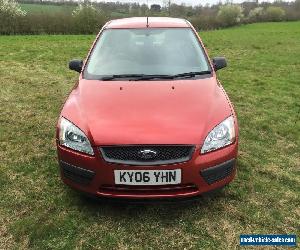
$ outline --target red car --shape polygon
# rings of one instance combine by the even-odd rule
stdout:
[[[57,148],[62,180],[71,187],[94,196],[103,197],[114,197],[134,199],[192,197],[221,187],[232,181],[235,175],[238,146],[238,124],[232,104],[216,76],[216,71],[226,66],[226,61],[222,56],[210,60],[196,31],[188,21],[182,19],[147,17],[115,20],[107,23],[100,32],[85,60],[72,60],[69,65],[70,69],[80,73],[79,80],[68,97],[61,112],[57,127]]]

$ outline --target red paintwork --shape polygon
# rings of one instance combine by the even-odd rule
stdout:
[[[165,18],[159,17],[149,17],[148,20],[149,28],[185,28],[190,27],[190,24],[186,21],[182,19],[171,18],[163,17]],[[113,29],[132,28],[145,28],[147,24],[147,20],[146,17],[137,17],[133,18],[127,18],[116,20],[113,21],[108,23],[105,28]]]
[[[90,140],[95,152],[95,157],[82,154],[57,145],[58,151],[58,158],[73,165],[95,171],[96,175],[92,183],[85,187],[72,182],[62,176],[63,181],[74,188],[94,195],[114,197],[141,198],[182,197],[198,195],[204,192],[223,186],[231,181],[234,177],[235,173],[221,181],[208,186],[199,174],[200,169],[208,168],[237,157],[238,139],[238,127],[236,117],[232,106],[224,90],[218,81],[214,72],[211,78],[195,80],[155,81],[146,82],[106,81],[84,80],[80,74],[79,82],[73,89],[60,114],[67,118],[83,130]],[[148,169],[144,166],[140,167],[136,166],[132,167],[106,163],[102,158],[97,146],[106,145],[126,145],[131,144],[191,144],[196,145],[196,150],[191,161],[185,163],[163,166],[149,166],[149,169],[182,169],[182,184],[193,184],[197,186],[197,191],[193,190],[189,192],[172,191],[139,193],[133,189],[131,193],[100,191],[100,185],[114,185],[113,169]],[[218,124],[230,115],[235,116],[235,125],[237,138],[234,144],[213,152],[201,155],[200,149],[208,133]],[[104,28],[146,28],[146,18],[132,18],[113,21],[107,24]],[[149,18],[149,27],[192,27],[189,23],[183,20],[167,18]],[[97,40],[102,31],[98,35]]]
[[[132,82],[117,81],[111,82],[104,82],[93,80],[82,80],[77,88],[74,89],[67,101],[62,112],[62,116],[66,117],[82,129],[89,137],[93,145],[136,144],[198,144],[205,139],[206,136],[211,129],[231,114],[231,110],[229,105],[223,105],[228,102],[223,92],[221,86],[217,85],[215,77],[205,79],[195,80]]]

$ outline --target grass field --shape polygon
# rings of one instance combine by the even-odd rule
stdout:
[[[237,111],[240,125],[240,146],[237,177],[234,182],[223,190],[213,195],[205,195],[198,201],[192,203],[170,204],[150,204],[146,205],[98,203],[85,198],[62,184],[59,176],[55,145],[55,127],[60,108],[79,75],[67,69],[68,60],[85,56],[95,36],[0,36],[0,160],[0,249],[72,249],[76,247],[80,249],[225,249],[238,248],[240,233],[297,234],[299,238],[300,218],[300,52],[300,22],[276,23],[255,24],[217,31],[200,33],[211,55],[226,55],[230,67],[220,72],[219,76]]]

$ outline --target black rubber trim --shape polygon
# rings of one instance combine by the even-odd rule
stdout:
[[[233,171],[235,166],[236,159],[232,159],[230,160],[220,164],[213,167],[208,168],[200,171],[200,174],[209,185],[210,185],[227,177],[232,174]]]
[[[90,183],[95,175],[95,172],[89,170],[74,166],[68,163],[61,161],[60,162],[60,166],[63,174],[65,178],[70,179],[70,180],[79,184],[86,185]]]

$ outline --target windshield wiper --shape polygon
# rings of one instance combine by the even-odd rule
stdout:
[[[138,81],[148,80],[157,79],[166,79],[185,78],[191,78],[196,76],[199,75],[211,74],[211,71],[200,71],[198,72],[192,72],[184,73],[173,75],[157,75],[137,74],[129,74],[111,75],[102,77],[100,80],[107,81],[118,79],[127,78],[129,78],[129,80]]]
[[[127,78],[129,78],[129,80],[137,81],[144,80],[149,80],[158,78],[159,79],[171,79],[175,78],[171,75],[156,75],[138,74],[121,74],[119,75],[111,75],[105,76],[101,78],[100,79],[100,80],[107,81],[118,79]]]
[[[138,81],[148,80],[157,79],[174,79],[174,76],[172,75],[145,75],[143,76],[134,80]]]
[[[149,80],[154,79],[167,79],[184,78],[190,78],[194,77],[198,75],[202,75],[211,74],[211,71],[202,71],[198,72],[192,72],[184,73],[173,75],[145,75],[139,78],[135,79],[135,81]]]
[[[194,77],[198,75],[202,75],[211,74],[211,71],[207,70],[207,71],[191,72],[184,73],[173,75],[174,78],[189,77]]]
[[[144,74],[120,74],[118,75],[111,75],[105,76],[101,78],[100,79],[100,80],[107,81],[113,80],[115,79],[130,78],[139,78],[145,76]]]

